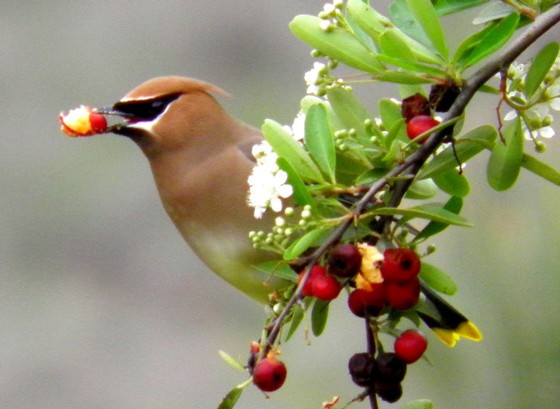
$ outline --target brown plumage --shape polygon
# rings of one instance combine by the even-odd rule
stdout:
[[[254,249],[248,237],[249,231],[269,228],[265,221],[254,219],[252,210],[247,204],[248,178],[254,165],[250,151],[252,146],[262,140],[260,132],[230,116],[211,94],[226,94],[220,89],[202,81],[180,77],[161,77],[147,81],[131,91],[113,106],[114,111],[122,113],[128,122],[123,126],[116,127],[114,132],[129,137],[140,147],[148,160],[164,207],[185,240],[206,265],[214,272],[252,298],[266,302],[268,293],[286,283],[258,270],[252,267],[270,256]]]

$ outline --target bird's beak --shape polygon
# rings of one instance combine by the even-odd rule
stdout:
[[[103,133],[113,133],[126,136],[131,136],[132,133],[130,128],[128,126],[135,123],[141,120],[133,115],[133,114],[121,111],[112,107],[103,107],[101,108],[93,108],[92,111],[98,114],[105,116],[117,118],[121,119],[107,127],[106,131]]]

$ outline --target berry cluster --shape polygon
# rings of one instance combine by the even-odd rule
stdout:
[[[406,331],[397,338],[394,345],[395,353],[380,353],[375,358],[368,352],[354,354],[350,359],[348,363],[349,371],[353,381],[357,385],[368,389],[368,392],[377,394],[382,399],[391,403],[399,400],[403,392],[401,383],[406,375],[407,365],[416,361],[422,356],[427,347],[427,340],[420,332],[413,330]]]
[[[401,113],[405,120],[406,124],[406,132],[409,139],[414,140],[421,135],[438,125],[441,123],[432,116],[431,105],[429,101],[425,97],[418,93],[402,100]],[[429,135],[417,140],[418,144],[423,144],[428,138]]]
[[[356,289],[349,295],[348,304],[351,311],[358,317],[373,316],[378,316],[386,305],[400,311],[409,309],[415,306],[419,298],[420,292],[420,283],[418,277],[420,269],[420,260],[417,254],[410,249],[399,248],[395,249],[387,249],[384,253],[380,271],[382,279],[380,282],[368,282]]]
[[[298,287],[306,279],[301,290],[302,297],[312,297],[326,301],[331,301],[338,297],[344,286],[354,287],[348,297],[348,307],[356,316],[371,320],[383,313],[394,310],[401,311],[413,308],[418,301],[420,292],[419,274],[421,263],[417,254],[412,249],[398,248],[387,249],[382,255],[375,247],[364,244],[340,244],[330,251],[323,265],[313,265],[308,272],[306,268],[298,274]],[[396,340],[393,353],[380,353],[375,356],[375,352],[355,354],[349,362],[350,373],[355,383],[389,402],[397,401],[402,394],[401,382],[404,378],[407,364],[413,363],[421,357],[427,346],[426,338],[416,330],[404,331]],[[255,364],[252,371],[254,384],[264,392],[271,392],[280,388],[284,382],[287,373],[285,365],[277,359],[275,353],[269,353]]]

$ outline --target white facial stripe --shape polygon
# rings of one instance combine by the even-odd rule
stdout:
[[[163,112],[154,119],[150,121],[140,121],[129,124],[126,126],[129,128],[139,129],[144,130],[153,134],[153,129],[161,119],[165,115],[167,111],[174,102],[174,101],[166,106]],[[136,101],[146,99],[152,99],[150,98],[135,98],[130,101]],[[125,102],[124,98],[121,102]]]
[[[126,126],[128,128],[138,129],[143,130],[151,134],[154,134],[153,129],[154,127],[158,122],[161,117],[161,115],[155,119],[151,121],[142,121],[133,123]]]
[[[118,102],[122,102],[124,103],[134,101],[142,101],[156,98],[156,95],[152,95],[154,96],[146,96],[131,98],[123,98]]]

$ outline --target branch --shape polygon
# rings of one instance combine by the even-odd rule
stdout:
[[[300,284],[280,315],[276,319],[268,335],[265,346],[261,352],[261,357],[265,356],[275,343],[284,320],[290,312],[292,307],[302,298],[302,291],[311,269],[327,251],[331,247],[340,241],[343,235],[360,215],[364,212],[373,198],[387,186],[390,179],[402,175],[410,176],[407,180],[401,182],[395,189],[391,198],[391,206],[398,207],[410,184],[426,161],[430,157],[449,134],[451,128],[444,128],[430,135],[429,139],[399,165],[371,185],[369,189],[350,211],[347,219],[335,229],[331,236],[306,259],[306,267],[304,276]],[[560,5],[556,5],[538,17],[532,24],[528,26],[525,32],[497,53],[469,78],[465,80],[463,88],[448,112],[444,120],[450,121],[462,115],[476,91],[496,74],[508,66],[539,37],[560,21]]]

